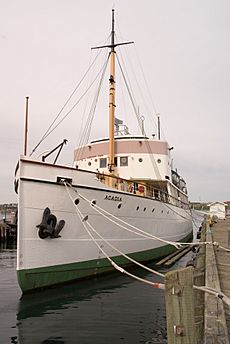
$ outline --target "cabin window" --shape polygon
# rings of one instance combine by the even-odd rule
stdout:
[[[120,166],[128,166],[128,157],[126,156],[124,157],[120,157]]]
[[[159,191],[155,189],[154,190],[154,197],[155,199],[159,199]]]
[[[138,159],[139,162],[143,162],[143,159],[141,158]]]
[[[157,159],[157,163],[161,164],[159,163],[161,163],[161,159]]]
[[[88,166],[91,166],[91,162],[88,162]]]
[[[100,168],[104,168],[107,167],[107,158],[100,158]]]

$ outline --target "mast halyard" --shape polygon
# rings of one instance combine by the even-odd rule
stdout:
[[[115,169],[115,143],[114,136],[115,114],[115,106],[116,108],[115,99],[115,53],[116,55],[115,47],[120,45],[124,45],[134,43],[134,42],[115,43],[115,36],[114,13],[114,9],[112,9],[112,23],[111,40],[111,44],[109,45],[102,46],[91,48],[94,49],[104,48],[106,47],[110,48],[110,76],[109,80],[110,84],[109,93],[109,150],[108,169],[111,174],[113,174]]]

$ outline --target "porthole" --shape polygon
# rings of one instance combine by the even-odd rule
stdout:
[[[88,166],[91,166],[91,162],[88,162]]]
[[[159,163],[161,163],[161,159],[157,159],[157,163],[161,164]]]
[[[143,209],[144,213],[146,211],[146,207],[144,207]]]
[[[138,159],[139,162],[143,162],[143,159],[141,158]]]
[[[119,203],[118,205],[118,209],[120,209],[122,205],[122,203]]]
[[[78,205],[80,201],[78,198],[77,199],[76,198],[74,202],[76,206],[77,205]]]
[[[136,210],[139,210],[139,206],[137,206]]]

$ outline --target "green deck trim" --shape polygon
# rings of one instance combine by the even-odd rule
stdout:
[[[17,276],[19,285],[23,292],[26,292],[37,289],[62,284],[100,274],[115,270],[114,268],[110,263],[107,258],[103,258],[82,262],[59,265],[38,268],[19,270],[17,270]],[[129,254],[130,257],[140,262],[154,261],[163,257],[175,251],[175,247],[171,245],[165,245],[167,246]],[[117,256],[112,258],[119,266],[126,266],[132,264],[125,258],[121,256]],[[192,232],[182,240],[186,242],[192,240]]]

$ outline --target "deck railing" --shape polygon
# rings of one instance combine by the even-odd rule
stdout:
[[[97,173],[97,177],[99,181],[109,186],[118,190],[131,193],[136,195],[153,199],[179,207],[183,209],[189,209],[189,203],[180,199],[180,195],[184,198],[187,197],[178,190],[177,190],[179,195],[178,198],[169,194],[169,193],[162,188],[154,185],[133,180],[129,180],[114,176],[110,176],[102,173]],[[167,188],[167,180],[164,184],[165,188]]]

